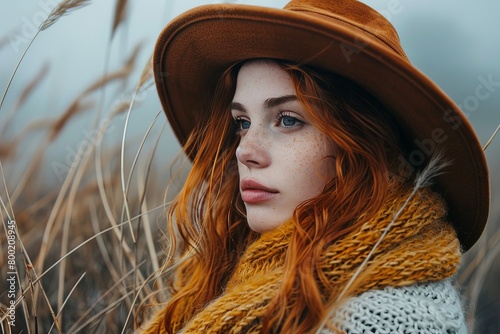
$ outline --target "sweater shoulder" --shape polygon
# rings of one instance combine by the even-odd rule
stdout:
[[[387,287],[381,290],[372,290],[365,292],[358,296],[350,298],[337,310],[333,319],[333,323],[346,333],[428,333],[467,334],[467,329],[461,299],[459,294],[449,279],[437,282],[421,283],[403,287]]]

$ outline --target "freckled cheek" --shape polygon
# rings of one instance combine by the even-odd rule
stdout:
[[[300,192],[309,194],[313,192],[315,196],[319,191],[321,191],[326,183],[325,181],[326,179],[322,174],[325,172],[323,167],[318,169],[318,156],[303,156],[302,158],[295,161],[294,167],[290,169],[290,180],[294,183],[297,188],[300,188]]]

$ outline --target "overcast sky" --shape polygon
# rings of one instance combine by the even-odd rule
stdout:
[[[500,1],[494,0],[366,0],[365,2],[381,12],[395,25],[407,54],[413,63],[445,90],[455,102],[461,105],[470,101],[482,79],[490,78],[495,82],[500,82]],[[19,69],[0,114],[0,124],[22,89],[47,64],[51,67],[41,86],[31,95],[25,107],[15,115],[16,122],[9,131],[14,133],[24,127],[30,120],[58,116],[72,100],[103,73],[115,1],[90,1],[89,5],[61,19],[53,26],[39,34],[25,58]],[[254,1],[151,0],[129,1],[126,25],[121,26],[111,44],[110,70],[118,68],[129,55],[136,44],[142,41],[142,47],[135,76],[137,78],[152,51],[155,40],[164,25],[175,16],[189,8],[203,4],[221,2],[241,3],[281,7],[288,1]],[[4,91],[7,81],[33,33],[34,29],[48,14],[48,10],[56,4],[57,0],[44,0],[24,1],[3,1],[0,5],[0,93]],[[470,107],[469,119],[478,132],[480,140],[484,143],[500,121],[500,84],[486,101],[481,100],[479,106]],[[487,155],[500,155],[500,139],[497,138],[495,145]],[[155,109],[159,106],[153,92],[149,102]],[[133,79],[123,91],[132,90],[135,84]]]

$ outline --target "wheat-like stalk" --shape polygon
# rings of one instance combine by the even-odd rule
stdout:
[[[112,27],[111,37],[112,39],[119,25],[125,20],[127,4],[127,0],[116,0],[115,9]]]
[[[91,0],[63,0],[53,9],[45,21],[40,25],[39,30],[40,31],[46,30],[55,23],[62,17],[71,13],[72,12],[89,4]]]
[[[127,218],[130,222],[130,209],[128,201],[126,185],[125,180],[125,171],[124,173],[125,164],[124,160],[125,154],[125,147],[128,124],[131,112],[133,108],[136,97],[138,93],[141,88],[145,83],[150,76],[149,73],[150,73],[151,65],[151,56],[142,72],[139,82],[136,87],[133,97],[126,115],[122,139],[121,153],[120,166],[120,170],[122,190],[124,199],[124,207]],[[135,236],[131,224],[129,224],[130,231],[134,244],[135,242]]]
[[[483,148],[483,150],[484,152],[493,141],[500,129],[500,124],[499,124],[496,129],[486,143]]]

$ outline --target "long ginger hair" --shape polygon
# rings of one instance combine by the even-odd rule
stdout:
[[[271,301],[263,320],[263,332],[307,333],[315,330],[328,312],[328,298],[322,295],[320,286],[329,286],[318,274],[318,265],[323,249],[361,225],[377,212],[386,199],[393,179],[391,175],[401,148],[396,131],[390,118],[379,102],[357,85],[344,78],[307,67],[271,59],[290,75],[299,101],[308,113],[308,120],[335,143],[336,177],[327,184],[321,194],[300,204],[293,213],[293,220],[296,227],[289,244],[284,271],[285,275],[277,297]],[[241,254],[257,235],[247,226],[244,206],[239,193],[239,179],[235,154],[238,142],[229,108],[236,88],[236,80],[241,62],[224,71],[206,102],[208,112],[199,121],[183,148],[192,161],[192,168],[183,188],[170,207],[168,213],[169,245],[172,252],[165,263],[166,268],[173,268],[174,274],[170,278],[170,298],[165,310],[164,326],[167,333],[176,333],[195,314],[222,292]]]

